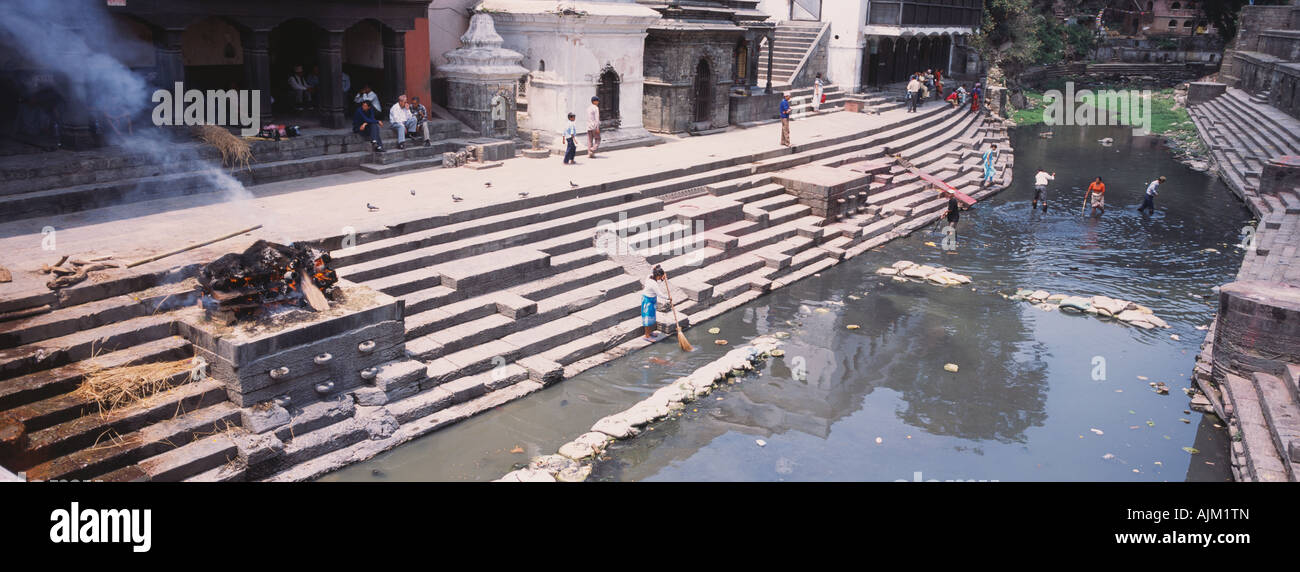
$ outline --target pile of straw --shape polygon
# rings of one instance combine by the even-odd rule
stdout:
[[[250,169],[249,164],[253,157],[248,142],[232,134],[224,127],[206,124],[197,126],[195,130],[198,137],[204,142],[220,151],[224,165],[231,168],[240,167],[246,170]]]
[[[187,382],[196,367],[188,358],[183,360],[91,370],[85,376],[84,380],[75,392],[76,396],[96,402],[101,412],[106,412],[135,403],[171,388],[178,383]]]

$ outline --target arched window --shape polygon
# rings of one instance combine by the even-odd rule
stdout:
[[[611,65],[607,64],[602,73],[597,88],[597,96],[599,100],[600,119],[603,127],[616,127],[620,119],[619,106],[620,77]]]
[[[1187,20],[1183,22],[1183,28],[1192,28],[1193,24],[1193,20]]]
[[[694,118],[695,122],[712,122],[713,106],[713,80],[711,67],[707,59],[701,58],[697,64],[696,75],[694,83],[695,109]]]
[[[1177,28],[1178,26],[1178,21],[1176,20],[1170,20],[1168,26],[1170,28]]]
[[[1172,10],[1176,10],[1181,9],[1181,4],[1178,2],[1173,2],[1170,6],[1171,11]]]
[[[546,65],[544,60],[539,60],[539,67],[538,71],[541,72],[545,72],[546,70]]]

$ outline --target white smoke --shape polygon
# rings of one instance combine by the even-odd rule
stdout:
[[[0,49],[16,54],[32,69],[39,69],[54,75],[59,92],[64,96],[66,109],[76,105],[88,112],[92,109],[108,110],[115,114],[130,112],[133,117],[146,117],[145,110],[153,107],[151,96],[156,87],[113,55],[128,52],[133,48],[148,50],[154,49],[114,22],[102,1],[72,2],[61,0],[24,0],[19,2],[5,1],[3,15],[0,19]],[[147,155],[156,164],[169,165],[196,160],[200,158],[190,147],[176,145],[169,132],[137,121],[134,134],[118,139],[117,143],[129,152]],[[247,199],[253,196],[242,184],[218,165],[201,172],[209,189],[220,192],[223,200]]]

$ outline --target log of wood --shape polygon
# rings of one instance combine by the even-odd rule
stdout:
[[[190,250],[253,231],[262,227],[263,225],[259,224],[248,228],[187,246],[135,261],[127,264],[125,268],[130,268]]]
[[[329,304],[328,300],[323,293],[313,282],[306,269],[300,269],[300,281],[301,287],[311,308],[315,311],[324,311],[329,309]]]

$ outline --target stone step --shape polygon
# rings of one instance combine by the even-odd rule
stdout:
[[[1300,408],[1286,382],[1277,376],[1261,372],[1255,372],[1252,377],[1259,396],[1259,403],[1275,447],[1291,481],[1296,481],[1300,476]],[[1290,453],[1294,450],[1294,459]]]
[[[607,207],[615,207],[640,198],[637,194],[623,190],[578,197],[575,193],[558,193],[514,201],[501,205],[493,205],[465,213],[465,219],[448,223],[444,221],[416,221],[400,235],[362,242],[350,248],[333,251],[332,256],[336,270],[420,248],[441,244],[449,244],[482,236],[514,231],[548,221],[553,221]]]
[[[1291,154],[1291,150],[1278,138],[1274,128],[1263,125],[1252,115],[1238,107],[1231,98],[1216,98],[1207,103],[1207,112],[1219,115],[1216,117],[1212,116],[1212,121],[1226,121],[1232,124],[1237,135],[1247,139],[1256,148],[1271,156]]]
[[[48,461],[27,469],[28,478],[34,480],[87,479],[110,472],[184,445],[196,439],[223,431],[239,422],[240,410],[230,402],[224,401],[211,406],[176,414],[163,420],[119,436],[105,436],[96,447],[82,449]]]
[[[793,204],[772,211],[767,223],[771,226],[776,226],[799,218],[807,215],[812,212],[812,208],[808,206],[799,204]]]
[[[1288,480],[1287,469],[1275,445],[1259,402],[1259,395],[1251,381],[1233,374],[1226,374],[1223,385],[1231,402],[1234,413],[1234,420],[1241,434],[1241,438],[1248,460],[1246,468],[1253,480],[1269,482],[1283,482]]]
[[[782,193],[749,203],[748,206],[772,212],[794,204],[798,202],[798,197],[787,192]]]
[[[219,482],[231,480],[231,476],[218,476],[221,468],[229,466],[233,469],[239,456],[239,448],[229,434],[223,432],[199,439],[171,450],[163,452],[139,462],[96,477],[94,480],[110,482],[179,482],[204,473],[213,472],[212,476],[202,482]],[[243,470],[234,470],[242,474]]]
[[[162,293],[140,299],[130,296],[119,296],[58,309],[25,319],[0,322],[0,350],[14,348],[39,341],[61,336],[175,308],[184,305],[191,305],[197,297],[192,288],[179,285],[164,288]]]
[[[173,329],[171,317],[164,315],[156,316],[150,315],[138,317],[75,332],[70,334],[41,341],[38,347],[29,346],[0,350],[0,381],[81,361],[102,353],[115,351],[169,336]]]
[[[510,288],[508,291],[532,300],[539,301],[587,285],[615,276],[623,274],[623,268],[614,262],[606,260],[568,271],[561,274]]]
[[[189,382],[187,373],[173,377],[174,387],[133,404],[104,412],[85,400],[74,403],[75,395],[63,400],[58,397],[31,405],[23,412],[41,415],[30,419],[34,426],[28,428],[24,444],[23,461],[28,465],[42,462],[83,449],[103,444],[105,439],[130,433],[187,412],[227,401],[224,384],[214,379]],[[58,423],[49,422],[74,417]]]
[[[120,350],[97,355],[86,360],[29,374],[0,382],[0,412],[73,391],[82,381],[87,371],[147,363],[185,359],[193,356],[193,351],[189,342],[178,336],[168,336],[160,339],[126,347]]]
[[[635,216],[663,209],[662,202],[656,199],[643,199],[636,201],[573,215],[556,220],[535,223],[505,231],[472,237],[446,244],[422,245],[421,241],[406,241],[407,249],[385,257],[343,268],[339,273],[343,277],[363,284],[374,279],[402,272],[406,272],[471,256],[487,254],[513,246],[589,229],[593,231],[601,221],[617,219],[619,213]],[[451,266],[464,266],[459,263]]]

